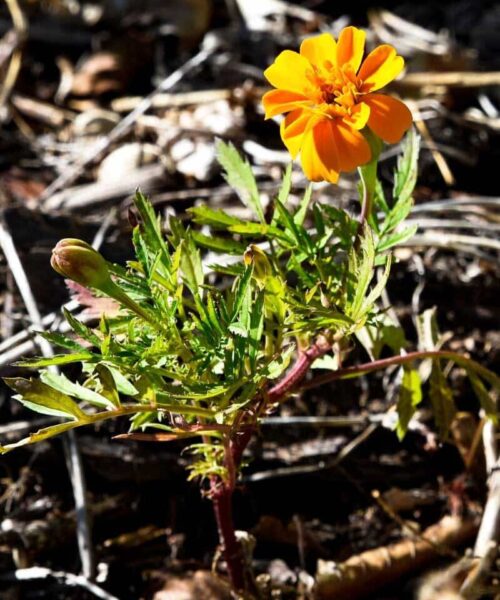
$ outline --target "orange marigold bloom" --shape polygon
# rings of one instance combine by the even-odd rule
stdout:
[[[404,66],[404,60],[391,45],[380,45],[363,60],[366,33],[354,27],[342,29],[337,42],[328,32],[302,41],[299,53],[288,50],[282,51],[264,75],[275,89],[266,93],[263,98],[266,119],[287,112],[281,124],[281,138],[294,159],[300,153],[303,170],[310,181],[326,180],[335,183],[341,171],[349,171],[371,160],[371,148],[361,131],[365,126],[387,143],[397,143],[412,123],[411,113],[404,103],[392,97],[376,92],[398,76]]]

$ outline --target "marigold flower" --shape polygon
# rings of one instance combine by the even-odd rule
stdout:
[[[281,124],[281,138],[294,159],[300,152],[303,169],[309,180],[337,182],[340,172],[349,171],[370,161],[372,155],[369,143],[361,131],[367,126],[376,136],[389,143],[397,143],[412,123],[411,113],[404,103],[392,97],[376,92],[397,77],[404,65],[404,60],[391,45],[377,46],[363,61],[365,32],[352,26],[342,30],[337,41],[328,32],[302,41],[299,53],[287,50],[280,53],[273,64],[263,73],[275,89],[266,93],[263,98],[266,119],[287,112]]]

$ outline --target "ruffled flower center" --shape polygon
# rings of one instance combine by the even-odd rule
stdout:
[[[355,73],[349,65],[345,65],[340,69],[332,64],[330,61],[325,61],[321,66],[313,65],[311,69],[305,74],[311,86],[311,95],[317,105],[327,105],[329,110],[327,112],[332,115],[350,114],[351,109],[355,106],[361,93],[360,90],[362,83]]]

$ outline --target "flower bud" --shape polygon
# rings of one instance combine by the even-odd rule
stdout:
[[[68,238],[59,241],[52,251],[51,264],[54,270],[64,277],[72,280],[86,287],[90,287],[105,291],[112,283],[106,261],[99,252],[95,250],[88,244],[81,240]]]
[[[244,253],[244,263],[248,266],[253,265],[253,274],[256,280],[260,283],[264,283],[272,274],[272,267],[264,251],[259,246],[252,244],[247,247]]]

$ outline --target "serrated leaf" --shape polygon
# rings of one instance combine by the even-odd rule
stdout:
[[[193,215],[193,221],[200,224],[208,225],[214,228],[226,229],[231,225],[243,224],[244,222],[240,219],[231,215],[220,209],[213,209],[205,205],[203,206],[193,207],[188,209],[188,212]]]
[[[67,309],[63,308],[62,311],[66,320],[70,326],[77,336],[89,342],[94,346],[99,347],[100,343],[100,338],[95,334],[93,330],[82,323],[70,313]]]
[[[216,252],[225,253],[233,255],[242,255],[245,251],[246,245],[232,239],[215,236],[206,236],[198,232],[193,231],[191,234],[195,243],[199,246]]]
[[[388,236],[383,238],[377,245],[377,252],[384,252],[393,247],[404,242],[413,237],[418,229],[418,224],[404,228],[400,231]]]
[[[203,267],[199,250],[196,247],[190,235],[190,232],[186,232],[186,237],[181,242],[181,267],[186,283],[193,295],[202,295],[202,291],[201,287],[204,281]]]
[[[81,421],[86,421],[86,415],[74,401],[67,395],[49,386],[38,379],[10,378],[4,378],[5,383],[19,395],[15,397],[24,405],[38,413],[67,418],[72,418]]]
[[[162,273],[163,275],[167,274],[171,263],[171,260],[165,239],[161,230],[160,221],[148,199],[139,191],[137,191],[134,199],[134,203],[139,213],[141,220],[140,226],[142,236],[146,243],[148,249],[155,257],[159,252],[162,257],[162,262],[164,269]]]
[[[349,314],[355,322],[360,317],[363,305],[373,274],[375,255],[375,251],[373,237],[369,229],[365,228],[360,243],[360,252],[352,251],[350,263],[350,275],[353,279],[354,292],[351,304],[349,308]]]
[[[422,399],[421,383],[419,375],[415,369],[407,367],[403,367],[403,375],[397,404],[398,422],[396,426],[396,432],[399,439],[402,440],[407,432],[408,425],[418,406]]]
[[[379,179],[377,178],[375,186],[374,195],[374,201],[375,207],[387,214],[390,210],[386,200],[384,191],[381,183]]]
[[[448,385],[445,377],[440,366],[439,361],[434,361],[432,367],[429,383],[429,393],[433,411],[434,420],[440,435],[443,440],[447,438],[450,426],[456,413],[456,409],[452,391]]]
[[[410,199],[414,189],[417,177],[418,168],[418,159],[420,143],[420,138],[416,133],[413,126],[408,132],[403,142],[403,154],[399,157],[396,170],[394,176],[394,189],[393,193],[398,203],[403,203]]]
[[[372,289],[364,300],[361,307],[359,316],[363,316],[371,310],[376,301],[380,296],[385,288],[389,277],[391,266],[391,257],[389,256],[383,273],[376,285]]]
[[[248,329],[240,322],[236,322],[231,324],[228,328],[230,332],[241,337],[246,338],[248,337]]]
[[[86,351],[85,347],[73,339],[69,338],[61,333],[55,332],[38,332],[41,336],[52,344],[57,346],[78,352]]]
[[[235,190],[242,201],[246,206],[252,209],[254,213],[261,222],[265,222],[264,214],[255,178],[248,162],[242,158],[234,146],[230,143],[226,143],[221,140],[217,140],[216,147],[216,153],[218,161],[224,169],[224,176],[229,185]]]

